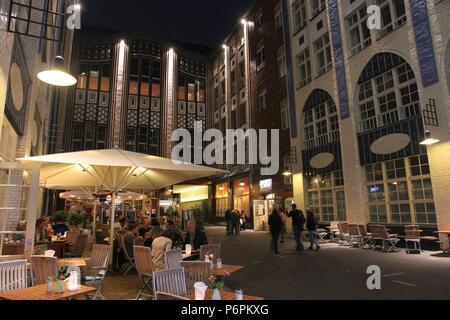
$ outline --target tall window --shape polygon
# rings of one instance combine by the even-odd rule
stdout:
[[[247,123],[247,106],[245,102],[239,106],[239,121],[240,119],[239,127],[241,127]]]
[[[339,140],[340,135],[339,132],[339,118],[336,106],[332,98],[328,94],[328,99],[304,111],[304,151]]]
[[[366,5],[364,5],[356,10],[346,19],[349,36],[350,47],[351,55],[355,54],[372,44],[370,33],[370,31],[367,27],[367,10]]]
[[[259,41],[256,48],[256,59],[257,71],[260,71],[265,65],[265,55],[264,40]]]
[[[321,37],[314,43],[314,47],[316,59],[317,75],[319,76],[331,70],[332,65],[331,46],[330,48],[329,34],[327,33]]]
[[[381,37],[386,35],[390,33],[399,27],[405,24],[407,19],[406,14],[405,6],[404,4],[404,0],[377,0],[376,4],[380,6],[381,10],[382,25],[382,29],[380,32]]]
[[[420,114],[420,110],[418,89],[414,73],[409,65],[405,62],[400,65],[360,84],[359,101],[359,107],[360,121],[359,128],[360,132],[364,132],[416,116]],[[379,68],[378,60],[375,60],[374,68]]]
[[[283,24],[282,9],[282,5],[281,1],[275,6],[274,11],[274,16],[275,26],[275,30],[277,30],[281,29]]]
[[[422,224],[436,224],[436,217],[433,192],[427,155],[419,155],[408,158],[393,160],[366,166],[365,171],[366,180],[370,222],[375,223],[392,223],[409,224],[413,223]]]
[[[288,102],[287,98],[285,98],[280,102],[280,106],[281,124],[281,130],[288,130],[290,127],[289,111],[288,106]]]
[[[325,0],[311,0],[311,17],[315,17],[317,15],[323,10],[325,9],[326,5],[326,4]]]
[[[267,97],[267,90],[264,88],[262,88],[258,90],[258,107],[259,111],[266,110],[267,108],[267,100],[266,95]]]
[[[305,26],[307,21],[306,4],[306,0],[295,0],[292,5],[294,28],[295,32],[299,31],[301,29]]]
[[[280,47],[277,52],[278,71],[278,76],[280,79],[285,76],[287,72],[286,65],[286,61],[285,50],[284,45]]]
[[[298,62],[299,72],[299,86],[301,87],[311,82],[312,79],[311,74],[311,67],[309,49],[307,48],[299,54],[297,58]]]
[[[336,171],[334,172],[326,173],[319,175],[312,175],[307,177],[307,202],[308,206],[314,213],[317,220],[321,222],[328,222],[337,220],[342,221],[346,221],[345,193],[343,188],[344,184],[343,174],[342,171]]]
[[[257,12],[255,18],[255,22],[256,28],[258,28],[262,27],[263,23],[264,23],[263,10],[261,7]]]

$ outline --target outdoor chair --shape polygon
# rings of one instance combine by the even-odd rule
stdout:
[[[360,233],[360,231],[358,225],[354,224],[349,224],[348,227],[349,238],[351,246],[354,246],[361,247],[362,241],[362,236]]]
[[[170,250],[165,252],[165,257],[166,265],[167,269],[179,268],[180,266],[180,262],[183,261],[182,250],[178,249],[176,250]]]
[[[362,244],[361,248],[364,249],[369,248],[367,249],[371,249],[373,248],[372,239],[372,235],[369,233],[367,233],[366,226],[362,225],[358,225],[359,230],[361,237]]]
[[[122,274],[124,276],[128,274],[132,269],[136,269],[134,258],[132,257],[126,248],[125,244],[124,243],[124,235],[120,234],[117,234],[118,239],[119,237],[120,246],[125,257],[126,261],[124,265],[120,268],[124,270]]]
[[[66,254],[66,256],[71,258],[76,257],[82,257],[86,248],[88,244],[88,235],[86,234],[78,234],[75,241],[74,246],[73,246],[71,251]]]
[[[157,299],[155,300],[168,301],[181,301],[192,300],[185,297],[175,295],[161,292],[157,292],[156,295]]]
[[[217,259],[220,257],[221,245],[219,244],[211,244],[209,245],[204,245],[200,247],[200,259],[201,261],[205,261],[205,256],[208,256],[213,255],[213,261],[215,265],[217,263]]]
[[[12,291],[27,288],[27,260],[19,260],[15,261],[5,262],[0,263],[0,292],[1,294]]]
[[[326,238],[329,234],[329,232],[325,229],[318,229],[317,231],[317,235],[319,239],[319,242],[323,243],[327,242]]]
[[[374,225],[376,226],[371,226],[373,249],[374,251],[376,248],[376,241],[378,240],[382,242],[382,247],[383,251],[392,252],[396,251],[397,248],[396,245],[400,240],[399,238],[398,240],[398,234],[389,234],[387,231],[386,226],[380,225]]]
[[[68,231],[66,234],[66,243],[69,247],[74,246],[78,235],[80,234],[80,232],[74,231]]]
[[[195,283],[200,282],[207,283],[208,279],[211,274],[210,263],[201,261],[187,261],[185,262],[181,262],[181,267],[183,267],[185,272],[186,280],[187,293],[190,294],[194,293],[194,287]]]
[[[31,268],[30,266],[32,285],[35,286],[46,284],[49,277],[57,277],[59,272],[58,271],[58,260],[56,257],[36,256],[30,256]]]
[[[145,239],[142,237],[137,237],[134,242],[134,246],[144,246],[145,242]]]
[[[348,223],[340,223],[338,224],[339,232],[338,244],[341,245],[351,245],[351,241],[350,236],[348,230]]]
[[[421,233],[420,226],[416,225],[407,225],[409,226],[405,226],[405,234],[406,252],[410,255],[411,251],[422,252],[421,241]],[[412,243],[414,245],[414,249],[411,249],[408,245]]]
[[[339,240],[339,233],[340,235],[339,228],[339,221],[332,221],[330,224],[329,231],[330,229],[330,238],[332,242],[340,241]]]
[[[87,297],[93,300],[99,298],[104,300],[103,292],[103,288],[104,280],[106,275],[111,254],[111,250],[109,245],[94,244],[92,249],[90,258],[87,262],[87,266],[83,271],[83,283],[89,286],[92,286],[97,288],[96,292],[92,295],[87,295]]]
[[[170,269],[159,271],[155,271],[153,274],[153,292],[162,292],[179,296],[187,296],[185,273],[183,268],[176,268],[174,269]],[[157,295],[155,295],[154,299],[157,300]]]
[[[153,269],[152,257],[150,248],[142,246],[134,246],[134,256],[136,267],[142,286],[136,298],[137,301],[143,296],[148,296],[149,298],[153,297],[152,286],[151,282],[152,280],[154,270]],[[147,288],[151,294],[148,295],[143,293]]]

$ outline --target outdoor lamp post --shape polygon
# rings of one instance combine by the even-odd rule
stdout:
[[[42,71],[37,75],[40,80],[50,85],[66,87],[75,85],[77,83],[77,79],[65,71],[64,64],[64,58],[61,56],[56,56],[53,61],[50,70]]]

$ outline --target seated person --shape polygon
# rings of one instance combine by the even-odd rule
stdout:
[[[145,235],[145,244],[143,244],[147,247],[151,247],[154,239],[159,236],[162,230],[157,219],[152,219],[152,225],[151,230],[147,233]]]
[[[181,248],[183,245],[183,239],[181,234],[178,230],[177,226],[175,224],[172,220],[169,220],[167,224],[167,231],[168,231],[173,242],[173,248]]]
[[[134,253],[133,246],[134,248],[134,244],[136,237],[134,233],[135,227],[133,224],[128,224],[126,228],[126,232],[124,236],[124,248],[127,252],[129,256],[129,257],[133,257]]]
[[[151,231],[151,220],[149,218],[145,218],[143,222],[143,226],[138,230],[138,235],[141,237],[145,237],[146,234]]]
[[[41,218],[36,221],[35,234],[35,242],[37,243],[42,242],[47,240],[47,230],[45,226],[45,220]]]
[[[188,230],[184,243],[184,249],[186,244],[190,244],[192,246],[192,250],[199,250],[202,245],[207,245],[208,243],[206,233],[197,226],[195,222],[195,221],[190,220],[192,221],[189,221],[187,226]]]
[[[154,271],[158,271],[165,270],[166,268],[165,255],[166,251],[172,250],[172,241],[170,238],[170,232],[164,231],[156,238],[155,238],[152,244],[152,249],[151,251],[152,255],[152,259]]]
[[[62,219],[63,218],[57,218],[55,221],[55,225],[53,226],[53,230],[55,235],[59,235],[64,236],[65,233],[71,230],[70,229],[67,225],[66,225]]]

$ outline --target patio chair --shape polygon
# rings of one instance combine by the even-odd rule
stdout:
[[[176,250],[170,250],[165,252],[165,257],[166,265],[167,269],[179,268],[180,266],[180,262],[183,261],[182,250],[178,249]]]
[[[209,245],[204,245],[200,247],[200,259],[201,261],[205,261],[205,256],[208,255],[208,256],[213,255],[213,261],[215,265],[217,263],[217,259],[220,257],[221,245],[219,244],[211,244]]]
[[[125,257],[126,261],[124,265],[123,265],[121,269],[125,269],[124,270],[122,274],[124,276],[128,274],[132,269],[136,269],[134,258],[132,257],[126,248],[125,244],[124,243],[124,235],[120,234],[117,234],[118,239],[119,237],[120,246]]]
[[[396,245],[400,240],[399,238],[398,240],[398,234],[389,234],[387,231],[386,226],[380,225],[371,226],[371,227],[373,246],[373,250],[377,249],[376,248],[376,241],[379,240],[382,242],[382,247],[383,251],[392,252],[396,251],[397,248]]]
[[[84,274],[82,282],[88,286],[92,286],[97,288],[96,292],[92,295],[87,295],[87,297],[93,300],[99,298],[104,300],[103,289],[104,280],[108,269],[108,266],[111,255],[111,250],[109,245],[94,244],[92,249],[90,258],[87,262],[86,268],[84,268],[83,273]]]
[[[170,269],[159,271],[155,271],[153,274],[153,292],[162,292],[179,296],[187,296],[185,273],[183,268],[176,268],[174,269]],[[154,296],[155,300],[157,300],[157,295]]]
[[[78,235],[81,233],[77,231],[68,231],[66,234],[66,243],[70,248],[70,246],[74,246]]]
[[[348,230],[348,223],[340,223],[338,224],[339,232],[338,244],[342,246],[343,245],[351,245],[351,241],[350,236]]]
[[[349,224],[348,226],[349,238],[351,246],[354,246],[361,247],[362,241],[362,236],[360,233],[360,231],[358,225],[354,224]]]
[[[145,239],[142,237],[137,237],[134,242],[134,246],[144,246],[145,242]]]
[[[194,286],[196,282],[200,282],[207,283],[210,275],[211,275],[210,264],[209,262],[197,261],[185,261],[181,262],[181,267],[183,267],[185,271],[186,281],[187,293],[190,294],[194,293]]]
[[[329,242],[326,239],[326,238],[329,234],[329,232],[325,229],[318,229],[317,231],[317,235],[320,243],[324,243]]]
[[[185,297],[175,295],[161,292],[157,292],[156,294],[157,298],[156,300],[165,301],[181,301],[192,300]]]
[[[405,234],[406,252],[410,255],[411,251],[422,252],[421,241],[421,233],[420,226],[416,225],[407,225],[409,226],[405,226]],[[412,249],[408,246],[411,242],[414,246],[414,249]]]
[[[339,233],[340,235],[339,226],[340,221],[332,221],[330,224],[329,231],[330,229],[330,237],[332,242],[340,241],[339,240]]]
[[[23,289],[27,288],[27,260],[16,260],[18,261],[0,262],[0,294],[16,290]]]
[[[31,268],[30,266],[32,285],[35,286],[46,284],[49,277],[57,277],[59,272],[58,269],[58,260],[56,257],[36,256],[30,256],[30,262]]]
[[[152,280],[154,270],[153,269],[152,257],[150,248],[142,246],[134,246],[134,257],[138,273],[142,286],[136,298],[137,301],[143,296],[148,296],[149,298],[153,297],[152,286],[151,282]],[[143,293],[147,288],[151,294],[148,295]]]
[[[358,227],[361,237],[362,244],[361,248],[364,249],[368,248],[371,249],[373,248],[372,239],[372,234],[368,233],[367,234],[366,226],[362,225],[358,225]]]
[[[78,234],[75,241],[74,246],[73,246],[71,251],[66,254],[66,256],[71,258],[76,257],[82,257],[86,248],[88,244],[88,235],[86,234]]]

